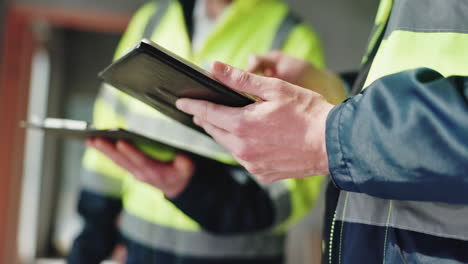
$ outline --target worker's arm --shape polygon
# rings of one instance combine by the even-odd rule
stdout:
[[[271,228],[275,222],[277,205],[268,190],[263,188],[249,176],[247,172],[240,167],[228,166],[224,164],[212,161],[204,160],[197,161],[197,170],[187,187],[175,198],[170,201],[180,209],[180,210],[192,218],[204,229],[210,232],[221,234],[230,234],[246,232],[251,232]],[[285,193],[278,193],[279,196]]]
[[[75,240],[68,256],[67,263],[74,264],[81,264],[83,263],[96,264],[100,263],[110,256],[118,240],[117,219],[122,207],[120,199],[100,194],[86,190],[82,190],[79,201],[79,214],[83,217],[84,226],[81,232]]]
[[[226,165],[222,163],[197,156],[190,157],[184,154],[178,154],[172,162],[162,162],[144,154],[134,146],[123,141],[119,141],[115,144],[101,138],[88,140],[88,145],[97,149],[117,164],[131,173],[136,178],[157,188],[180,209],[208,231],[220,233],[228,233],[249,232],[271,228],[275,222],[278,208],[273,197],[284,195],[288,188],[280,189],[274,192],[262,187],[245,173],[240,167]],[[290,206],[284,206],[288,211]]]
[[[443,78],[439,73],[425,69],[406,72],[383,78],[372,85],[363,93],[333,108],[318,94],[278,80],[254,75],[220,63],[214,63],[213,73],[216,78],[236,90],[252,94],[261,99],[254,104],[241,108],[233,108],[193,99],[179,99],[176,103],[179,109],[194,116],[194,121],[203,128],[231,153],[240,163],[261,180],[267,182],[289,178],[299,178],[317,174],[332,174],[338,186],[346,190],[365,193],[385,198],[468,203],[466,192],[468,180],[465,176],[467,164],[467,84],[466,77]]]
[[[334,182],[340,188],[347,191],[359,192],[387,199],[432,201],[468,204],[468,178],[466,174],[468,167],[468,77],[453,77],[445,78],[435,71],[423,68],[399,73],[379,79],[358,95],[335,107],[328,116],[326,137],[330,171]]]
[[[292,223],[309,211],[319,194],[322,178],[296,179],[262,185],[255,181],[241,166],[232,166],[197,156],[190,157],[179,153],[172,162],[162,162],[148,156],[124,141],[119,141],[115,144],[103,139],[99,139],[88,140],[88,145],[96,148],[123,168],[131,172],[134,177],[161,190],[168,199],[183,212],[194,220],[204,229],[211,232],[222,234],[232,234],[271,229],[283,231]]]
[[[294,179],[262,185],[257,182],[245,169],[239,166],[229,166],[215,162],[197,162],[200,166],[189,184],[181,194],[171,201],[182,211],[200,224],[205,230],[221,234],[232,234],[275,229],[282,233],[293,223],[309,212],[317,198],[321,188],[322,177],[317,177],[305,179]]]

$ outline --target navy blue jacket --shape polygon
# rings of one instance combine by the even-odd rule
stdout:
[[[468,77],[456,76],[446,78],[431,69],[422,68],[390,75],[377,80],[362,92],[334,108],[327,118],[327,147],[331,176],[334,186],[329,186],[327,197],[327,215],[325,233],[326,247],[323,263],[468,263],[468,240],[466,235],[468,228],[468,178],[466,172],[468,168]],[[363,217],[363,212],[369,216]]]

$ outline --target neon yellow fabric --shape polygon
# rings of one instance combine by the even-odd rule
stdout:
[[[395,30],[381,43],[373,62],[364,86],[365,88],[378,79],[388,75],[403,71],[421,67],[427,67],[438,71],[445,76],[454,75],[468,75],[468,49],[468,34],[461,33],[441,32],[416,32],[409,30]],[[382,0],[378,12],[376,19],[376,24],[383,27],[388,20],[393,4],[393,0]],[[374,41],[369,44],[369,52],[374,45],[381,31],[372,36]]]
[[[128,172],[118,166],[116,166],[114,162],[109,159],[104,155],[98,151],[94,149],[89,148],[85,153],[83,160],[83,167],[86,169],[92,170],[99,173],[107,176],[116,180],[121,180]]]
[[[385,24],[389,17],[392,8],[393,2],[393,0],[382,0],[380,3],[376,16],[375,21],[374,29],[370,38],[367,51],[364,57],[363,58],[362,63],[363,63],[368,60],[368,56],[371,51],[377,43],[377,41],[379,37],[384,29]]]
[[[93,171],[117,181],[122,181],[127,172],[118,166],[111,160],[96,150],[91,148],[87,148],[84,155],[82,163],[83,168]],[[125,127],[125,122],[124,118],[115,113],[112,107],[102,99],[98,98],[94,105],[94,112],[93,117],[96,128],[103,129],[119,127]],[[110,195],[116,196],[121,194],[120,193],[114,193]],[[112,89],[103,87],[103,89]]]
[[[445,76],[454,75],[468,75],[468,34],[452,33],[428,33],[401,31],[395,31],[388,39],[383,42],[375,58],[370,72],[365,84],[365,87],[369,85],[374,81],[384,76],[399,72],[406,70],[422,67],[427,67],[438,71]]]
[[[393,4],[393,0],[381,0],[379,7],[377,11],[375,22],[376,25],[381,24],[383,24],[388,20],[391,9]]]
[[[191,45],[185,26],[180,4],[176,2],[171,5],[157,29],[153,32],[151,40],[179,55],[206,69],[215,60],[222,61],[241,68],[246,68],[249,55],[268,53],[278,26],[288,11],[285,4],[278,0],[237,0],[225,11],[202,48],[197,52],[192,52]],[[160,191],[144,183],[139,182],[127,173],[123,178],[123,188],[122,197],[125,211],[129,213],[152,223],[181,230],[196,231],[200,229],[199,225],[180,211],[168,201],[164,197]],[[276,232],[284,232],[290,224],[309,211],[318,195],[322,177],[288,180],[284,181],[290,191],[292,213],[287,221],[276,228]],[[321,44],[314,32],[307,25],[300,24],[291,33],[284,47],[284,51],[293,56],[306,59],[318,67],[324,67],[324,62]],[[129,26],[118,47],[115,58],[120,57],[140,40],[146,24],[157,9],[153,1],[144,6],[137,12]],[[150,107],[135,100],[113,89],[112,94],[133,113],[153,118],[167,118]],[[125,127],[126,125],[115,111],[104,107],[104,100],[98,99],[96,103],[95,116],[96,125],[108,127],[110,122],[117,120],[115,126]],[[108,176],[107,162],[100,163],[106,158],[93,156],[88,151],[85,156],[86,161],[88,156],[99,158],[99,162],[85,162],[86,166],[91,169],[90,163],[100,172]],[[144,146],[146,153],[154,151],[152,156],[163,155],[171,156],[175,153],[170,150],[165,150],[152,146]],[[251,15],[254,9],[255,15]]]
[[[122,37],[118,45],[114,56],[114,60],[115,60],[121,57],[136,44],[135,40],[139,40],[143,34],[145,28],[148,21],[156,10],[156,5],[153,3],[148,3],[143,6],[135,13],[130,22],[128,26],[126,31]]]
[[[289,55],[298,58],[306,59],[314,65],[319,68],[325,68],[325,61],[323,55],[323,49],[320,40],[316,37],[311,37],[316,35],[316,33],[312,31],[310,27],[304,24],[300,24],[293,30],[283,48],[283,51]],[[306,38],[308,45],[301,45]]]

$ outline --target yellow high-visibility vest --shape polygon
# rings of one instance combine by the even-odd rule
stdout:
[[[130,174],[115,165],[107,157],[92,149],[87,149],[83,161],[84,171],[83,180],[84,188],[105,195],[122,198],[124,209],[120,227],[123,233],[138,242],[153,248],[170,247],[163,234],[180,238],[177,247],[180,254],[188,253],[206,256],[216,253],[207,245],[225,245],[229,254],[246,254],[245,249],[247,243],[257,250],[252,254],[277,254],[283,251],[284,232],[288,226],[310,210],[319,193],[322,177],[287,180],[262,186],[274,197],[278,217],[275,225],[270,232],[258,234],[247,234],[237,237],[237,243],[226,243],[225,239],[202,231],[197,223],[164,198],[163,193],[151,186],[137,180]],[[201,49],[195,52],[192,50],[181,7],[177,1],[158,1],[159,5],[153,2],[146,4],[136,13],[118,47],[115,58],[119,58],[143,37],[148,38],[162,46],[198,65],[205,68],[215,59],[240,68],[246,68],[249,55],[264,54],[273,49],[281,49],[290,55],[308,60],[319,68],[324,66],[321,44],[314,32],[306,25],[293,17],[284,3],[278,0],[237,0],[232,3],[222,15]],[[174,128],[174,122],[148,106],[112,88],[104,87],[95,103],[94,120],[95,125],[100,128],[120,127],[133,129],[146,133],[157,133],[167,125],[181,137],[186,137],[210,151],[219,154],[219,160],[229,164],[233,163],[233,158],[211,139],[197,132],[185,130],[179,127]],[[171,160],[174,155],[173,149],[156,146],[140,146],[160,160]],[[206,247],[199,246],[200,252],[192,252],[184,246],[190,238],[200,244],[207,243]],[[192,235],[188,237],[186,232]]]

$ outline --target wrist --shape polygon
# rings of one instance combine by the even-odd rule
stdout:
[[[188,177],[182,178],[174,178],[174,182],[164,190],[162,190],[164,194],[165,197],[170,200],[174,199],[181,195],[187,187],[192,177],[192,172]]]
[[[319,107],[319,113],[315,122],[316,128],[319,129],[315,139],[317,143],[316,152],[316,174],[321,174],[325,175],[330,173],[329,170],[329,165],[327,149],[326,140],[326,124],[328,115],[334,107],[334,106],[323,99],[323,103]]]
[[[180,195],[186,188],[191,180],[194,176],[197,167],[192,160],[188,157],[182,154],[178,154],[173,161],[173,165],[175,170],[173,174],[168,176],[165,183],[167,187],[163,191],[165,197],[169,199],[173,199]]]
[[[190,181],[191,181],[192,175],[194,173],[189,173],[191,174],[187,177],[175,179],[177,178],[175,178],[173,183],[169,187],[162,191],[167,199],[174,199],[181,195],[187,187],[188,186]]]

